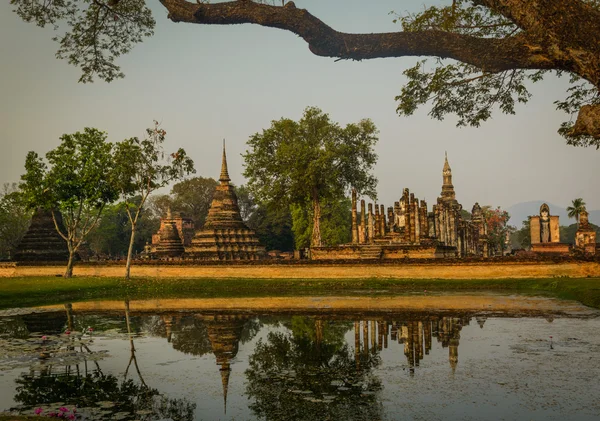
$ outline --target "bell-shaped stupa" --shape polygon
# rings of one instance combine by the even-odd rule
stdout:
[[[220,184],[216,188],[210,208],[203,228],[196,232],[190,247],[186,247],[186,256],[194,259],[205,260],[256,260],[266,256],[265,247],[261,245],[254,231],[248,228],[241,217],[236,194],[234,188],[230,183],[230,178],[228,173],[225,146],[223,142],[223,148],[221,172],[219,180]]]

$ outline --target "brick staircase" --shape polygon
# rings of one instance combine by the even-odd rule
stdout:
[[[380,246],[374,245],[365,245],[361,247],[360,254],[360,259],[365,259],[376,260],[381,259],[382,255],[382,249]]]

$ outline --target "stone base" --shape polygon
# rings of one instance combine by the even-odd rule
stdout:
[[[185,248],[185,253],[184,257],[189,259],[210,261],[227,260],[257,260],[267,258],[265,247],[261,245],[253,230],[245,229],[217,229],[198,231],[192,241],[191,246]]]
[[[332,247],[315,247],[310,250],[312,260],[359,260],[396,259],[428,259],[451,258],[457,257],[457,251],[456,247],[442,246],[431,244],[426,245],[376,244],[367,244],[361,245],[351,244]]]
[[[552,243],[542,243],[532,244],[531,250],[537,253],[566,255],[570,253],[571,248],[570,244],[564,243],[550,242]]]

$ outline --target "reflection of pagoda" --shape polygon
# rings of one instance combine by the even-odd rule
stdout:
[[[355,356],[359,365],[359,353],[376,353],[384,348],[388,348],[388,335],[391,340],[404,345],[404,352],[412,375],[414,369],[419,366],[420,362],[432,350],[432,338],[436,337],[443,348],[448,348],[450,366],[454,372],[458,363],[458,350],[461,328],[469,323],[469,318],[443,317],[435,317],[422,321],[411,320],[403,322],[369,321],[355,322]]]
[[[231,372],[231,360],[237,355],[241,336],[247,317],[238,315],[198,315],[197,317],[205,322],[213,352],[216,358],[216,363],[220,366],[219,370],[221,374],[224,402],[224,412],[226,413],[227,398],[229,379]]]
[[[216,188],[210,208],[203,228],[195,233],[191,246],[186,247],[186,255],[194,259],[209,260],[255,260],[265,256],[265,248],[260,244],[255,232],[247,227],[241,217],[234,188],[230,183],[226,158],[225,145],[223,145],[222,166],[219,180],[220,184]]]

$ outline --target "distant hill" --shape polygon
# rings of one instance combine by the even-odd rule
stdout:
[[[518,228],[522,228],[522,222],[530,216],[539,214],[540,207],[543,203],[547,203],[550,208],[551,215],[558,215],[560,225],[564,226],[568,226],[575,223],[577,221],[568,218],[566,208],[569,205],[562,206],[547,202],[539,201],[531,201],[516,204],[506,209],[509,213],[511,217],[509,223],[510,225],[514,225]],[[589,221],[594,224],[600,225],[600,210],[588,210],[589,214]]]

